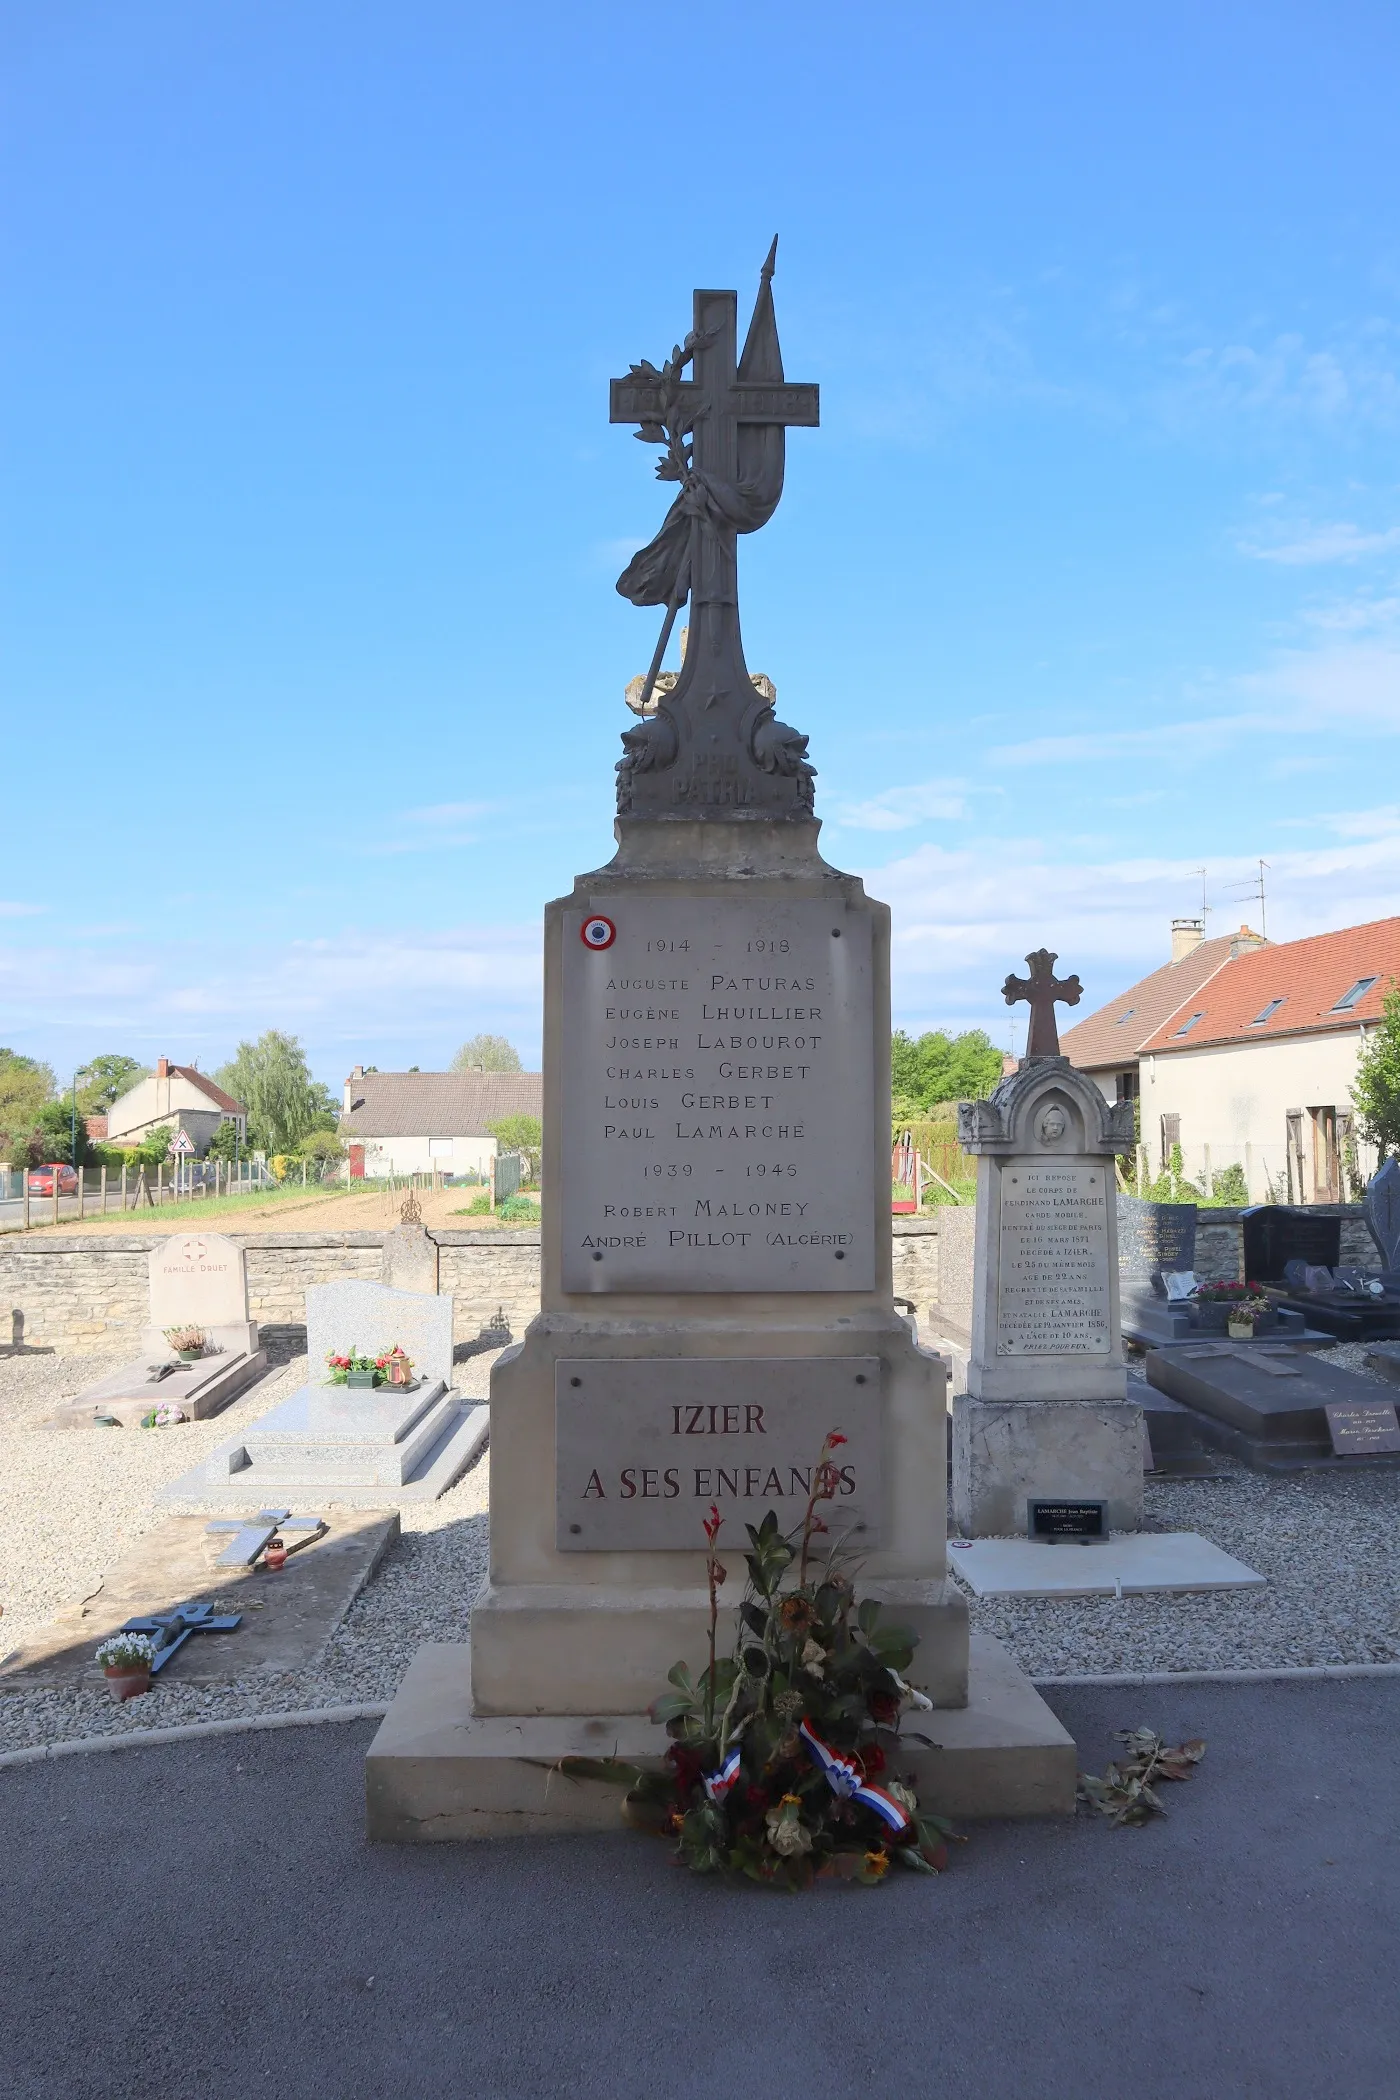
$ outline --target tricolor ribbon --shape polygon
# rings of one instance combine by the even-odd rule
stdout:
[[[824,1742],[805,1719],[799,1724],[799,1733],[813,1761],[824,1773],[833,1792],[839,1798],[855,1800],[872,1810],[897,1835],[905,1831],[912,1821],[908,1811],[885,1790],[865,1780],[856,1763]]]
[[[723,1800],[739,1778],[741,1766],[741,1751],[736,1745],[730,1751],[716,1772],[702,1776],[702,1784],[709,1799],[717,1804]]]

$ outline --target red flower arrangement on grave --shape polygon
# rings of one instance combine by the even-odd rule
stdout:
[[[809,1888],[819,1876],[879,1886],[893,1862],[926,1874],[946,1866],[950,1826],[921,1807],[908,1775],[895,1776],[903,1712],[932,1703],[904,1680],[918,1639],[909,1629],[883,1624],[877,1600],[858,1600],[844,1550],[820,1512],[841,1493],[843,1471],[833,1455],[848,1439],[835,1430],[823,1442],[802,1523],[785,1537],[771,1509],[758,1527],[748,1526],[747,1576],[733,1656],[717,1656],[719,1592],[728,1575],[717,1556],[723,1517],[714,1503],[703,1521],[709,1613],[707,1663],[696,1679],[682,1661],[649,1711],[671,1738],[662,1767],[646,1770],[619,1760],[564,1759],[560,1769],[573,1777],[611,1780],[625,1785],[624,1814],[632,1825],[673,1839],[677,1858],[697,1873],[728,1872],[787,1889]]]
[[[1197,1284],[1194,1295],[1198,1301],[1210,1303],[1230,1303],[1248,1298],[1265,1299],[1265,1286],[1258,1282],[1209,1281]]]

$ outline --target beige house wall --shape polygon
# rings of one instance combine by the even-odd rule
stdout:
[[[430,1173],[436,1170],[458,1176],[474,1173],[485,1176],[498,1149],[495,1138],[485,1135],[434,1138],[428,1134],[360,1138],[347,1131],[346,1142],[364,1145],[365,1173],[368,1177]]]
[[[243,1120],[226,1116],[212,1100],[189,1080],[175,1073],[162,1077],[152,1072],[114,1102],[108,1113],[108,1142],[137,1144],[158,1125],[182,1123],[196,1141],[204,1144],[223,1120]]]
[[[1244,1169],[1251,1203],[1270,1200],[1270,1177],[1279,1200],[1285,1200],[1287,1185],[1287,1117],[1301,1110],[1305,1188],[1293,1200],[1311,1200],[1314,1184],[1314,1128],[1308,1111],[1317,1107],[1352,1113],[1351,1087],[1362,1037],[1356,1027],[1341,1032],[1187,1049],[1141,1059],[1141,1135],[1153,1172],[1163,1171],[1161,1120],[1164,1115],[1178,1115],[1184,1168],[1191,1180],[1235,1163]],[[1357,1145],[1362,1175],[1375,1171],[1374,1147]]]

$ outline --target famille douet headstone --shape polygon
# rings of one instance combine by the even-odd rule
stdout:
[[[727,1648],[742,1587],[743,1526],[775,1510],[785,1530],[800,1525],[823,1438],[841,1430],[841,1488],[827,1521],[860,1557],[862,1587],[920,1635],[911,1675],[940,1708],[929,1796],[1004,1811],[1069,1808],[1073,1790],[1073,1745],[997,1644],[970,1646],[966,1608],[946,1569],[944,1372],[893,1306],[889,1169],[889,911],[819,855],[807,737],[780,721],[745,665],[737,602],[737,536],[765,525],[783,490],[785,426],[817,424],[817,387],[785,380],[773,310],[771,253],[742,351],[733,291],[696,292],[693,331],[668,362],[612,382],[611,416],[662,447],[662,472],[679,490],[659,533],[628,565],[617,588],[635,604],[664,609],[662,631],[618,764],[615,857],[545,909],[542,1313],[492,1368],[491,1565],[464,1643],[421,1649],[368,1755],[370,1835],[409,1838],[613,1826],[615,1790],[557,1772],[562,1755],[593,1750],[658,1760],[668,1744],[646,1713],[678,1659],[699,1670],[708,1643],[703,1520],[714,1505],[733,1574],[722,1594]],[[687,597],[691,616],[678,676],[658,687],[666,641]]]
[[[212,1233],[164,1235],[150,1251],[148,1263],[148,1322],[141,1335],[141,1354],[64,1404],[54,1419],[64,1426],[89,1423],[98,1412],[129,1426],[157,1407],[176,1407],[190,1420],[216,1414],[266,1370],[266,1352],[260,1347],[257,1322],[249,1318],[245,1250],[231,1239]],[[197,1329],[203,1337],[203,1352],[191,1363],[180,1362],[168,1332]]]

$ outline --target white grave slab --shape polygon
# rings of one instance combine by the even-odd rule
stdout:
[[[563,1283],[569,1291],[821,1291],[870,1289],[876,1276],[872,1204],[874,1090],[870,920],[839,900],[671,896],[609,898],[610,946],[593,949],[580,936],[599,914],[575,907],[564,912],[564,1001],[571,1016],[562,1121]]]
[[[1263,1586],[1267,1579],[1201,1536],[1193,1533],[1132,1533],[1086,1544],[993,1538],[949,1542],[950,1568],[979,1596],[1070,1597],[1132,1595],[1160,1591],[1190,1592]]]

